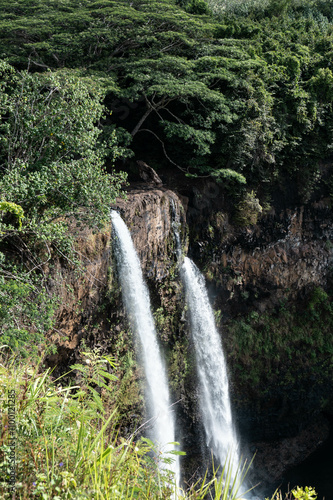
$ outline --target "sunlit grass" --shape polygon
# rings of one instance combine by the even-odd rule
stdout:
[[[118,434],[117,428],[118,418],[114,405],[108,406],[113,376],[106,369],[107,363],[113,365],[113,360],[96,352],[86,353],[87,365],[75,365],[75,369],[81,376],[80,383],[70,385],[68,376],[55,379],[50,369],[44,369],[40,361],[33,367],[18,361],[14,356],[0,356],[0,375],[1,379],[0,396],[2,402],[0,448],[0,497],[4,499],[13,498],[9,488],[10,460],[10,430],[8,426],[8,393],[15,390],[15,410],[16,500],[26,500],[34,498],[43,500],[92,499],[96,500],[159,499],[175,499],[202,500],[209,498],[216,500],[236,500],[241,498],[241,487],[248,469],[245,465],[234,473],[230,460],[221,468],[213,469],[213,478],[205,477],[185,490],[179,489],[176,494],[174,473],[169,469],[174,455],[157,456],[152,442],[146,438],[136,439],[135,434],[126,439]]]

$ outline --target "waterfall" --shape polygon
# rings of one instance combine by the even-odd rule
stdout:
[[[240,446],[233,423],[229,391],[227,367],[220,337],[216,327],[214,313],[210,304],[204,278],[196,266],[189,258],[185,257],[182,264],[182,249],[180,235],[180,222],[174,201],[170,199],[177,258],[181,267],[181,274],[184,285],[192,335],[196,356],[196,363],[199,385],[199,401],[206,438],[207,445],[212,451],[219,464],[223,467],[230,460],[232,481],[236,478],[242,467],[240,453]],[[244,482],[239,488],[239,492],[245,492],[248,488]],[[254,499],[253,495],[249,496]]]
[[[230,458],[233,472],[235,475],[240,462],[239,445],[233,423],[229,393],[227,370],[220,337],[215,324],[214,314],[209,301],[204,279],[196,266],[189,258],[185,257],[182,267],[182,271],[193,340],[195,348],[200,398],[199,402],[205,431],[207,444],[219,462],[223,466],[227,459]]]
[[[147,384],[147,391],[146,401],[150,416],[155,421],[151,438],[163,453],[174,450],[174,445],[175,437],[174,421],[170,404],[166,372],[159,348],[154,321],[152,314],[148,289],[144,281],[140,263],[128,228],[117,212],[111,210],[111,218],[115,236],[114,240],[116,257],[125,308],[134,333],[139,339],[142,352],[142,360],[144,367]],[[161,468],[173,469],[177,485],[179,478],[179,459],[178,455],[173,455],[174,461],[172,465],[164,466],[162,463]]]
[[[181,226],[179,214],[178,214],[175,203],[173,198],[170,198],[170,204],[172,216],[172,228],[173,228],[176,245],[176,255],[178,262],[180,262],[182,254],[182,248],[180,236],[180,228]]]

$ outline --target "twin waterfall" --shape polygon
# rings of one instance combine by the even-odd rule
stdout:
[[[216,465],[224,464],[229,458],[234,475],[239,465],[239,447],[232,420],[226,365],[219,335],[215,325],[214,314],[209,302],[204,279],[192,261],[186,257],[181,265],[181,250],[178,224],[174,224],[174,229],[177,246],[177,256],[181,266],[181,274],[184,286],[192,337],[195,349],[200,399],[200,408],[208,447],[213,453],[217,461]],[[111,211],[111,218],[115,236],[115,248],[123,299],[130,322],[134,332],[140,340],[142,354],[141,358],[144,366],[147,384],[147,405],[150,417],[156,420],[152,437],[163,452],[173,450],[175,444],[169,444],[177,440],[169,395],[166,371],[158,345],[157,336],[151,309],[148,289],[144,282],[139,259],[137,255],[129,232],[125,224],[117,212]],[[179,456],[174,455],[175,460],[172,467],[178,484],[180,476]]]

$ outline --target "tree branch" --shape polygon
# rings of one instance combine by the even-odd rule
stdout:
[[[148,108],[137,124],[134,128],[131,133],[131,136],[134,137],[139,130],[141,126],[142,125],[153,110],[153,108],[149,105],[151,104],[147,104]]]
[[[150,133],[161,143],[164,154],[168,161],[179,169],[186,174],[186,173],[189,174],[190,173],[188,167],[185,169],[173,161],[168,155],[166,151],[164,143],[154,132],[149,129],[142,129],[138,131],[141,132],[148,132]],[[204,176],[196,175],[196,177],[201,178],[208,178],[212,176],[209,174]]]
[[[152,131],[148,129],[142,129],[139,131],[144,132],[148,132],[155,136],[156,139],[161,143],[163,151],[165,156],[168,160],[171,163],[183,172],[186,173],[188,173],[188,169],[185,169],[180,166],[173,161],[168,155],[165,149],[165,146],[163,141]]]

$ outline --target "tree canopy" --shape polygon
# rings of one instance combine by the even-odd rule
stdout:
[[[300,199],[307,198],[321,177],[320,162],[330,156],[332,123],[331,118],[332,92],[332,2],[309,0],[269,0],[265,2],[228,0],[224,2],[183,0],[84,1],[66,0],[61,2],[45,1],[32,3],[21,0],[14,3],[4,2],[0,20],[2,56],[18,68],[37,72],[66,68],[75,68],[96,81],[103,81],[107,92],[106,103],[113,112],[112,122],[108,121],[107,126],[117,126],[116,135],[136,153],[137,133],[141,140],[154,140],[161,154],[150,159],[156,168],[166,158],[172,164],[191,174],[220,176],[215,172],[229,168],[243,175],[254,188],[265,182],[267,187],[291,174],[298,185]]]

